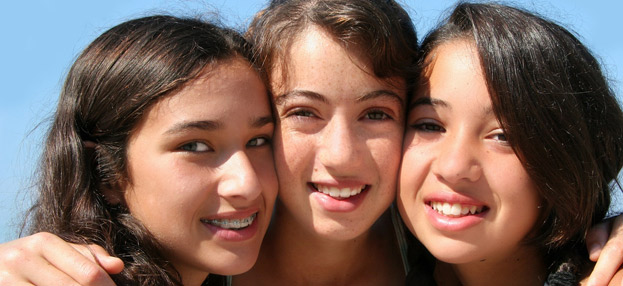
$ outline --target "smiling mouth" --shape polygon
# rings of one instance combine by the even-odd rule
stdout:
[[[488,210],[488,207],[484,206],[467,205],[456,203],[451,204],[447,202],[435,202],[431,201],[426,203],[428,205],[435,211],[440,214],[445,216],[454,217],[459,217],[471,215],[476,215]]]
[[[250,216],[242,219],[201,219],[201,222],[204,223],[216,226],[221,228],[235,230],[240,230],[246,228],[251,225],[257,216],[257,213],[255,213]]]
[[[336,199],[346,199],[355,196],[368,189],[370,185],[362,185],[358,187],[350,188],[342,188],[332,187],[310,183],[311,187],[315,190]]]

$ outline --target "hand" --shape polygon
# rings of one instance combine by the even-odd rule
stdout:
[[[602,223],[592,228],[588,233],[586,241],[589,252],[589,259],[597,262],[587,282],[587,286],[595,286],[614,285],[608,283],[614,282],[613,278],[619,278],[617,285],[623,285],[620,280],[623,270],[619,270],[623,260],[623,215],[620,215],[615,218]]]
[[[9,285],[71,285],[110,286],[115,285],[108,274],[116,274],[123,270],[123,262],[118,258],[110,256],[102,247],[95,245],[79,245],[71,244],[50,233],[38,233],[33,235],[5,243],[0,245],[0,286]]]

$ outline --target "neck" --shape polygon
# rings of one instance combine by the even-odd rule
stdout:
[[[370,282],[363,273],[374,275],[392,276],[404,282],[404,275],[398,249],[389,217],[379,219],[373,228],[352,239],[342,240],[336,240],[302,229],[292,216],[278,207],[275,215],[275,219],[271,225],[262,245],[257,263],[250,271],[234,279],[234,285],[257,285],[258,280],[267,285],[281,284],[286,285],[364,285]],[[385,277],[385,283],[375,285],[386,285],[390,279]],[[247,281],[255,283],[245,283]]]
[[[521,248],[513,254],[500,259],[490,259],[462,264],[447,264],[438,260],[435,272],[435,278],[439,286],[461,285],[468,286],[491,285],[543,285],[547,275],[547,269],[542,256],[536,248],[527,246]]]
[[[199,286],[203,284],[203,283],[207,278],[208,277],[208,273],[203,272],[199,271],[187,270],[181,270],[183,271],[178,270],[178,273],[180,273],[181,280],[183,285],[194,285]]]

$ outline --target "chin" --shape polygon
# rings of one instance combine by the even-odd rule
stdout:
[[[358,225],[349,221],[343,223],[336,221],[329,222],[325,222],[323,226],[315,226],[314,231],[320,236],[326,239],[336,241],[346,241],[354,239],[360,236],[368,230],[371,226],[367,227]]]
[[[434,257],[439,260],[447,263],[454,264],[461,264],[468,263],[481,260],[482,252],[473,244],[465,242],[458,242],[454,241],[456,242],[441,244],[428,244],[424,243],[425,246]],[[442,239],[436,239],[437,242]]]
[[[212,269],[212,273],[220,275],[237,275],[246,272],[251,269],[254,265],[258,256],[257,252],[253,254],[248,253],[241,255],[232,254],[232,257],[222,258],[217,258],[216,262],[220,265],[215,265]]]
[[[433,254],[437,260],[442,261],[446,263],[453,264],[464,264],[469,263],[473,261],[475,257],[472,255],[452,254],[445,253],[443,254],[438,254],[440,255]]]

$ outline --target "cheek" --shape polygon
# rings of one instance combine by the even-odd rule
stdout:
[[[313,135],[308,135],[294,131],[285,131],[285,133],[279,131],[275,135],[273,148],[275,166],[281,180],[286,177],[283,176],[291,176],[296,172],[300,172],[307,167],[312,166],[315,152],[314,137]]]
[[[370,150],[373,159],[378,168],[385,176],[389,176],[393,178],[393,182],[396,182],[396,178],[400,165],[402,154],[401,155],[402,143],[402,137],[398,138],[391,138],[371,140],[368,141],[367,146],[368,150]]]
[[[401,214],[406,218],[412,220],[416,215],[416,214],[421,212],[419,209],[424,206],[418,198],[418,196],[423,190],[425,182],[429,172],[431,159],[430,158],[430,152],[425,152],[422,148],[410,146],[407,146],[403,153],[402,161],[399,174],[398,202],[401,208]],[[414,227],[412,223],[407,222],[407,224],[410,228]]]
[[[502,205],[506,207],[505,214],[509,224],[516,224],[517,229],[522,229],[527,232],[533,229],[536,223],[540,213],[539,207],[541,200],[539,195],[532,181],[521,165],[518,161],[514,161],[505,168],[495,168],[500,172],[494,176],[499,179],[495,182],[495,187],[498,191],[498,195]],[[520,217],[516,214],[522,214]]]
[[[406,194],[410,194],[414,196],[421,186],[430,169],[430,165],[433,160],[432,155],[433,153],[431,149],[426,150],[423,146],[407,145],[402,155],[402,160],[400,170],[400,179],[399,177],[400,188],[405,191]]]
[[[418,220],[417,215],[417,194],[421,184],[417,181],[417,177],[414,172],[417,172],[416,163],[413,152],[406,151],[403,157],[398,180],[397,204],[401,216],[405,224],[411,233],[415,234],[414,226]]]
[[[262,186],[265,198],[271,200],[275,198],[277,194],[278,187],[278,183],[273,156],[272,152],[266,152],[260,156],[256,161],[255,166],[256,171]]]
[[[176,221],[181,222],[190,220],[200,208],[211,208],[219,202],[215,190],[216,185],[212,174],[199,165],[191,164],[182,160],[177,160],[169,158],[140,167],[136,169],[131,179],[133,183],[131,189],[126,192],[126,198],[128,202],[128,206],[133,215],[146,222],[151,221],[157,224],[161,221]]]
[[[423,179],[421,175],[420,164],[421,162],[417,155],[414,151],[407,150],[404,154],[400,169],[398,194],[399,198],[405,206],[407,211],[415,204],[415,199],[419,189],[420,189]]]
[[[172,226],[180,226],[176,221],[184,215],[177,211],[180,209],[172,208],[173,203],[171,194],[168,194],[159,189],[148,186],[137,187],[127,191],[125,196],[128,208],[132,216],[137,219],[159,239],[170,236],[168,229],[172,229],[177,228]],[[149,188],[150,192],[147,192],[146,188]]]

